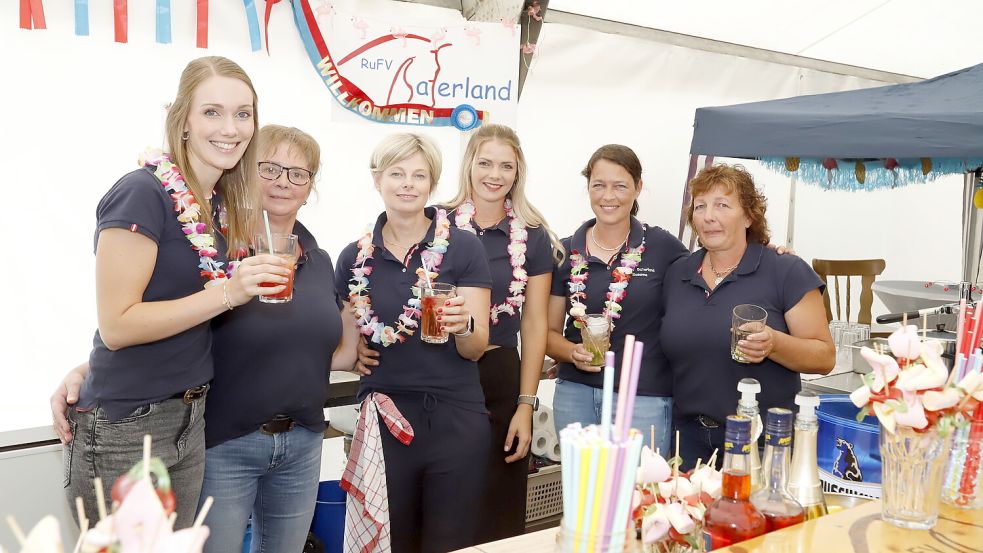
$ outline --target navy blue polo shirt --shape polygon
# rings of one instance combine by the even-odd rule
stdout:
[[[495,226],[483,229],[472,221],[472,225],[485,250],[492,278],[491,305],[501,304],[509,295],[509,289],[513,278],[508,247],[510,243],[510,217],[505,217]],[[554,266],[551,243],[547,231],[543,226],[526,228],[528,235],[526,246],[524,269],[529,277],[552,273]],[[511,315],[504,313],[499,313],[497,325],[490,325],[489,344],[504,347],[517,347],[520,327],[520,314]],[[451,226],[455,225],[456,215],[455,211],[448,211]]]
[[[767,310],[767,326],[788,333],[784,314],[797,305],[807,292],[818,289],[821,293],[826,286],[806,262],[794,255],[780,255],[762,244],[752,243],[747,248],[738,266],[711,293],[699,271],[706,252],[702,249],[674,264],[667,275],[664,291],[665,309],[661,335],[663,347],[674,377],[674,410],[677,417],[688,418],[702,414],[721,422],[736,411],[738,397],[737,384],[743,378],[756,378],[761,384],[762,391],[758,396],[761,413],[774,406],[795,410],[794,397],[801,388],[800,375],[769,359],[757,364],[742,364],[731,359],[730,346],[732,312],[735,305],[751,303]]]
[[[206,383],[212,378],[213,368],[211,353],[212,336],[209,324],[205,322],[165,339],[111,351],[105,345],[96,330],[89,359],[90,371],[82,386],[78,405],[83,408],[102,407],[110,420],[117,421],[141,406],[160,401],[186,389]],[[193,250],[177,219],[171,198],[149,168],[142,168],[125,175],[104,195],[97,208],[97,227],[93,241],[97,245],[100,231],[113,228],[124,228],[145,235],[157,244],[158,250],[154,269],[142,298],[144,302],[176,300],[203,290],[205,280],[200,274],[198,253]],[[219,261],[225,262],[225,244],[220,234],[215,233]]]
[[[362,399],[370,392],[396,393],[403,392],[431,393],[440,399],[474,411],[486,412],[477,363],[458,355],[453,336],[444,344],[429,344],[421,341],[418,327],[412,336],[387,347],[369,342],[369,346],[380,353],[378,366],[373,369],[371,375],[361,377],[358,398]],[[411,289],[417,281],[416,270],[422,266],[420,254],[434,237],[436,209],[430,206],[424,211],[432,222],[423,240],[415,246],[407,267],[383,246],[382,229],[388,219],[384,212],[378,217],[373,233],[374,254],[369,263],[373,267],[368,286],[373,311],[381,322],[393,326],[408,300],[412,297]],[[439,267],[439,281],[461,287],[492,288],[492,281],[484,251],[477,237],[451,225],[448,248]],[[352,242],[340,253],[336,270],[335,285],[339,296],[348,301],[348,287],[357,253],[357,242]]]
[[[325,431],[323,409],[328,390],[328,378],[332,357],[342,334],[340,304],[334,281],[334,268],[329,254],[318,246],[313,236],[300,222],[296,222],[293,229],[303,250],[296,267],[292,301],[281,304],[267,304],[255,299],[212,320],[214,339],[212,347],[215,369],[206,412],[206,448],[253,432],[276,415],[288,415],[315,433]]]
[[[588,313],[602,313],[613,271],[620,263],[621,255],[629,247],[638,247],[645,236],[645,250],[627,288],[627,295],[622,301],[621,317],[615,320],[610,346],[616,355],[615,387],[620,381],[621,362],[625,336],[631,334],[644,343],[637,393],[644,396],[672,396],[671,376],[661,352],[659,334],[662,317],[662,287],[665,274],[670,264],[689,253],[678,239],[659,227],[645,227],[633,216],[627,246],[612,261],[611,265],[592,255],[587,258],[589,274],[586,285],[587,298],[585,302]],[[592,219],[585,222],[572,236],[562,240],[566,255],[554,271],[551,295],[566,297],[565,309],[568,313],[571,306],[569,298],[570,254],[573,249],[584,254],[587,233],[596,221]],[[598,388],[603,388],[603,374],[581,371],[570,363],[559,363],[558,378]],[[567,315],[564,335],[570,342],[581,343],[580,330],[573,326],[573,319]]]

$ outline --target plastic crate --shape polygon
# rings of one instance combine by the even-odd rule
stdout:
[[[562,499],[562,478],[560,465],[553,465],[540,468],[537,472],[529,474],[527,485],[526,523],[559,514],[563,512]]]
[[[819,476],[822,487],[824,493],[837,495],[852,496],[873,500],[880,499],[881,493],[881,485],[878,483],[870,483],[850,481],[839,478],[821,469],[819,469]]]

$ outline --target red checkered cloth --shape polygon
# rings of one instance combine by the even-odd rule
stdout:
[[[370,553],[391,551],[388,498],[383,449],[377,414],[381,415],[386,426],[395,438],[405,445],[409,445],[414,436],[413,428],[402,415],[389,397],[381,393],[371,393],[361,404],[360,413],[347,464],[340,486],[347,492],[344,547],[344,553]]]

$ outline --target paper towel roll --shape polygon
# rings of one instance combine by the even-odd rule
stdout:
[[[540,430],[549,432],[555,434],[553,411],[550,407],[540,406],[540,409],[534,414],[533,421],[533,430],[535,431]]]
[[[553,450],[547,454],[547,458],[548,458],[552,461],[557,462],[561,462],[561,449],[560,445],[558,441],[556,441],[553,446]]]
[[[531,447],[532,454],[542,457],[549,458],[559,451],[559,444],[554,434],[538,430],[533,432]]]

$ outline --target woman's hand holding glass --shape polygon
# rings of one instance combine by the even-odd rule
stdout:
[[[267,294],[275,294],[285,289],[285,285],[289,280],[290,268],[286,266],[286,261],[278,256],[267,254],[260,254],[241,260],[227,284],[228,297],[234,306],[244,305],[255,296]],[[282,283],[275,287],[263,287],[262,283]]]
[[[444,302],[444,306],[438,309],[438,320],[443,330],[451,334],[460,334],[465,333],[469,330],[471,317],[470,313],[465,305],[465,298],[459,295],[448,299]]]
[[[774,333],[770,327],[766,326],[761,331],[748,335],[745,339],[738,341],[737,347],[741,351],[747,363],[760,363],[771,354],[775,351],[774,337]]]
[[[571,353],[571,361],[575,366],[579,370],[587,372],[596,373],[601,371],[603,367],[601,366],[595,366],[590,364],[594,356],[588,351],[584,345],[577,343]]]

